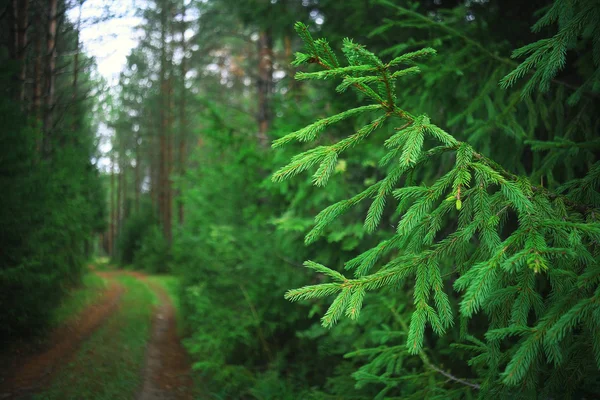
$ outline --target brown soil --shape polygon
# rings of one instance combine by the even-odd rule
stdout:
[[[1,386],[0,392],[0,399],[15,399],[26,395],[38,390],[48,384],[61,365],[67,363],[77,351],[82,343],[98,329],[116,309],[124,288],[112,279],[112,273],[100,273],[99,275],[109,279],[109,286],[98,302],[88,307],[79,315],[69,321],[63,326],[52,332],[43,349],[33,354],[16,356],[9,364],[6,375],[0,379]]]
[[[177,331],[175,310],[167,293],[161,286],[149,281],[143,273],[130,272],[131,275],[145,282],[156,294],[160,303],[157,307],[154,315],[152,333],[147,352],[144,373],[143,385],[137,400],[190,400],[194,398],[190,364],[187,354],[181,344]]]
[[[117,309],[124,288],[113,279],[124,272],[118,271],[95,272],[110,282],[108,287],[98,302],[88,307],[80,314],[52,333],[41,349],[22,349],[11,356],[8,362],[0,366],[8,372],[0,374],[0,400],[18,399],[40,391],[50,383],[58,370],[72,359],[84,341],[100,328]],[[143,385],[137,397],[140,400],[194,400],[194,388],[188,356],[181,344],[177,331],[175,310],[167,293],[162,287],[148,280],[145,274],[137,272],[127,272],[132,276],[145,282],[156,294],[160,302],[154,313],[151,338],[148,345],[143,375]]]

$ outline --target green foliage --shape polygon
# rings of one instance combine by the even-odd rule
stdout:
[[[557,0],[548,9],[532,28],[533,32],[539,32],[544,28],[553,24],[558,24],[558,32],[553,37],[536,41],[513,51],[512,58],[528,57],[520,65],[500,81],[501,86],[510,87],[519,79],[527,74],[532,73],[523,89],[523,95],[529,95],[537,87],[542,92],[548,91],[553,79],[565,68],[567,60],[567,52],[581,46],[585,46],[592,49],[593,66],[595,70],[587,80],[569,97],[568,102],[574,104],[587,92],[598,93],[600,86],[600,28],[598,22],[600,18],[600,8],[592,1],[578,1],[572,2]],[[579,37],[583,41],[578,41]]]
[[[351,87],[370,104],[323,120],[273,142],[276,147],[293,139],[315,140],[315,130],[362,112],[376,112],[374,121],[334,144],[309,149],[293,157],[291,163],[274,173],[273,180],[279,182],[320,164],[313,178],[314,185],[323,186],[332,172],[330,155],[355,147],[375,128],[387,122],[401,127],[385,143],[387,153],[381,156],[380,165],[390,165],[384,176],[352,198],[331,205],[317,216],[315,228],[306,237],[307,244],[314,242],[327,226],[362,201],[373,199],[364,224],[371,233],[378,226],[388,198],[392,195],[398,201],[395,214],[397,221],[396,234],[345,264],[347,269],[355,269],[355,276],[350,278],[321,264],[307,261],[306,266],[333,279],[332,283],[322,283],[288,291],[285,297],[296,301],[336,295],[322,319],[323,327],[332,327],[343,314],[356,319],[366,292],[403,288],[414,294],[409,326],[403,323],[407,355],[419,355],[425,368],[421,373],[438,372],[434,379],[479,390],[482,396],[526,393],[535,389],[538,382],[546,382],[543,392],[568,396],[596,393],[599,388],[592,371],[597,371],[593,327],[600,292],[592,287],[583,288],[578,282],[596,271],[599,225],[596,221],[597,205],[590,197],[574,199],[582,181],[563,186],[559,193],[533,184],[528,178],[510,172],[465,142],[460,141],[432,123],[426,115],[415,116],[400,107],[394,88],[404,69],[396,70],[398,64],[407,64],[418,56],[435,54],[431,49],[404,54],[386,63],[362,46],[346,39],[343,49],[349,67],[339,65],[301,23],[295,28],[305,43],[305,53],[297,53],[297,61],[320,65],[327,73],[303,73],[301,79],[342,79],[341,88]],[[470,337],[485,348],[469,362],[485,357],[490,368],[471,370],[472,382],[460,379],[432,364],[424,351],[427,326],[442,339],[458,324],[460,341]],[[529,94],[531,85],[541,83],[541,90],[548,90],[547,83],[563,65],[554,60],[560,64],[535,73],[524,89]],[[386,387],[378,396],[391,393],[397,382],[387,380],[392,370],[380,375],[358,374],[359,383],[373,379]],[[584,179],[588,193],[598,193],[595,165]],[[430,163],[437,163],[441,167],[435,176],[428,176],[424,168]],[[486,329],[469,329],[470,321],[480,321],[487,319]],[[589,371],[564,381],[565,375],[578,370]],[[520,65],[511,76],[523,76]],[[368,364],[374,367],[379,361],[375,358]],[[461,324],[452,316],[456,311]],[[510,340],[516,334],[521,340]]]
[[[25,2],[11,4],[5,3],[0,18],[0,119],[2,126],[0,133],[0,227],[0,303],[2,310],[0,317],[0,335],[3,347],[10,345],[11,339],[37,335],[62,318],[57,308],[62,304],[64,295],[73,287],[80,283],[85,271],[85,261],[92,255],[92,237],[104,230],[106,225],[103,188],[100,175],[96,165],[94,120],[91,116],[98,82],[90,77],[94,62],[80,52],[75,37],[75,29],[67,19],[60,18],[57,39],[54,44],[60,54],[59,73],[54,75],[55,102],[50,107],[45,103],[48,98],[47,62],[50,58],[45,48],[36,49],[31,38],[41,34],[42,27],[32,23],[34,13],[38,13],[38,7],[27,7]],[[15,6],[30,13],[27,37],[19,55],[16,24],[13,18],[16,12]],[[42,97],[34,101],[34,65],[37,53],[40,57],[38,88]],[[78,84],[73,84],[73,54],[79,55]],[[66,4],[60,0],[58,6],[62,14]],[[44,122],[46,116],[52,117],[49,124]],[[40,45],[45,42],[45,34],[40,40]]]
[[[598,342],[595,337],[597,271],[598,143],[600,127],[594,55],[597,5],[591,1],[524,2],[515,0],[478,2],[304,1],[215,0],[189,3],[198,19],[190,19],[189,62],[188,91],[180,89],[180,70],[171,70],[175,108],[186,92],[189,154],[187,173],[173,178],[185,211],[185,222],[175,228],[170,260],[147,263],[169,265],[178,278],[185,342],[204,387],[214,398],[419,399],[593,397],[598,390]],[[157,80],[161,55],[155,36],[161,6],[145,9],[146,37],[132,53],[120,81],[114,144],[120,172],[132,179],[134,162],[154,183],[157,166],[156,137],[164,90]],[[254,37],[272,39],[274,83],[270,96],[271,129],[266,133],[278,151],[266,151],[257,144],[255,87],[266,83],[255,71],[260,60]],[[129,192],[121,193],[125,219],[131,218],[132,180],[125,179]],[[156,227],[147,240],[146,254],[163,247]],[[317,67],[294,72],[286,58],[298,49],[295,64]],[[313,38],[317,33],[343,45],[340,55],[325,40]],[[292,17],[305,23],[296,25],[302,43],[291,37]],[[546,20],[541,31],[531,32],[536,16]],[[140,193],[157,201],[156,187]],[[301,301],[301,308],[281,299],[285,291],[290,299]],[[182,119],[175,115],[173,133]]]
[[[296,392],[292,390],[293,379],[280,377],[278,370],[287,368],[285,359],[293,356],[293,327],[302,313],[285,304],[274,303],[272,297],[264,295],[264,287],[268,284],[281,294],[292,281],[292,272],[278,269],[280,245],[272,230],[263,224],[269,214],[255,205],[264,199],[259,168],[262,152],[249,140],[240,139],[229,146],[236,146],[237,150],[223,153],[217,138],[205,138],[204,147],[195,152],[194,161],[200,167],[189,171],[185,177],[186,186],[195,188],[184,195],[186,218],[173,246],[174,272],[181,277],[180,296],[185,331],[190,335],[183,341],[195,360],[194,368],[207,377],[206,390],[221,398],[294,398]],[[301,379],[301,371],[288,372]]]
[[[85,136],[79,146],[67,146],[57,151],[53,160],[40,160],[36,151],[36,140],[39,136],[39,129],[32,127],[20,112],[19,105],[6,98],[1,98],[0,108],[6,128],[0,137],[0,184],[6,192],[0,199],[0,222],[3,227],[0,239],[2,246],[2,265],[0,269],[0,302],[4,308],[0,321],[0,335],[17,336],[36,333],[47,326],[51,319],[52,312],[60,303],[66,289],[79,282],[88,253],[90,235],[93,228],[103,229],[104,206],[96,200],[97,191],[101,188],[97,172],[90,163],[87,151],[77,152],[86,149]]]
[[[164,267],[159,267],[161,260],[152,260],[151,258],[163,250],[152,248],[156,244],[164,247],[164,243],[152,243],[156,241],[156,222],[150,207],[146,207],[130,216],[126,221],[118,238],[118,257],[121,265],[129,265],[134,262],[134,258],[141,250],[143,246],[145,255],[141,256],[144,260],[140,260],[139,267],[144,268],[144,263],[149,262],[152,266],[149,268],[166,268]],[[154,254],[149,254],[155,252]]]
[[[100,296],[107,287],[106,281],[95,273],[86,273],[81,280],[81,286],[73,290],[70,290],[63,300],[58,308],[53,312],[52,321],[52,326],[59,326],[69,319],[79,315],[85,309],[99,299]]]
[[[137,269],[143,270],[152,273],[165,273],[170,271],[171,254],[169,245],[164,237],[160,228],[158,225],[152,224],[147,227],[138,249],[134,256],[134,264]]]

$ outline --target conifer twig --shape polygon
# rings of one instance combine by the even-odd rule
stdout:
[[[429,368],[441,374],[449,379],[453,381],[473,388],[476,390],[480,390],[480,385],[455,376],[450,373],[445,371],[431,362],[424,350],[419,350],[418,355],[424,364]],[[407,324],[400,315],[392,306],[388,304],[388,308],[394,317],[394,318],[401,326],[403,330],[407,333],[409,332],[409,328]]]
[[[261,324],[261,320],[250,298],[250,297],[245,289],[242,285],[238,285],[243,295],[245,300],[248,305],[255,320],[257,325],[257,333],[262,344],[265,352],[269,360],[269,361],[273,361],[273,356],[270,348],[262,330]]]
[[[378,0],[378,2],[385,5],[396,9],[403,13],[427,23],[438,27],[443,30],[461,39],[466,43],[474,47],[491,58],[513,68],[519,66],[519,63],[507,58],[499,56],[489,50],[480,43],[466,36],[459,31],[441,22],[435,21],[419,13],[398,5],[392,3],[387,0]],[[579,89],[579,87],[555,78],[550,81],[575,91]],[[594,93],[586,93],[592,95]]]

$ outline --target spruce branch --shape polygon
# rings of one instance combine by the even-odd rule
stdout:
[[[477,389],[479,385],[460,379],[429,362],[424,354],[425,330],[429,324],[437,335],[443,335],[454,323],[453,309],[444,287],[444,278],[457,273],[453,288],[460,293],[459,310],[462,334],[466,334],[466,322],[480,312],[491,313],[495,326],[506,326],[489,332],[487,351],[495,357],[492,371],[500,375],[500,341],[515,334],[524,336],[509,357],[501,381],[506,385],[521,384],[544,353],[550,362],[561,363],[560,342],[597,309],[596,298],[585,291],[577,292],[577,276],[584,266],[597,265],[597,246],[600,241],[600,224],[595,222],[600,196],[593,188],[600,186],[600,163],[596,164],[584,180],[567,184],[556,193],[534,185],[526,178],[513,173],[432,123],[426,115],[411,115],[396,103],[394,79],[407,74],[392,71],[393,66],[409,63],[418,56],[432,55],[433,51],[414,52],[385,63],[364,47],[349,40],[344,40],[344,53],[350,67],[331,66],[333,61],[322,60],[323,52],[310,53],[307,62],[321,65],[328,73],[311,73],[315,79],[342,79],[342,89],[353,86],[374,103],[368,111],[379,111],[384,113],[351,135],[329,146],[320,146],[296,156],[273,176],[274,180],[284,180],[319,163],[312,182],[319,186],[326,184],[340,153],[360,143],[374,130],[394,118],[400,119],[401,125],[385,142],[386,153],[379,161],[380,167],[389,166],[386,176],[353,197],[331,205],[317,215],[314,228],[305,237],[306,244],[315,241],[332,221],[367,198],[372,198],[364,223],[366,232],[374,232],[380,224],[390,194],[398,201],[396,215],[400,218],[393,236],[347,262],[344,268],[356,270],[352,279],[319,264],[308,262],[307,267],[329,276],[336,282],[310,286],[288,291],[285,298],[295,301],[337,295],[322,319],[322,325],[329,328],[344,314],[351,319],[358,318],[366,292],[401,286],[414,277],[412,288],[414,309],[406,329],[406,353],[419,355],[428,367],[452,380]],[[415,173],[423,165],[448,153],[454,157],[454,163],[430,185],[415,186],[409,178],[401,188],[395,188],[403,176]],[[554,293],[572,291],[576,303],[550,307],[566,313],[562,319],[548,311],[547,300],[535,287],[541,275],[547,278]],[[329,124],[326,118],[281,139],[277,144],[284,144],[293,139],[315,138],[315,130]],[[579,280],[579,287],[593,287],[598,271],[594,270]],[[538,319],[538,325],[530,332],[526,326],[532,311]],[[494,313],[503,303],[511,303],[504,316],[498,317]],[[450,259],[453,265],[449,274],[442,270]],[[447,223],[448,215],[456,219],[455,227]],[[515,225],[506,229],[509,219],[514,217]],[[473,359],[473,363],[481,363],[481,355]],[[394,252],[389,262],[383,259]],[[372,271],[382,259],[384,264]],[[330,118],[342,118],[343,113]]]
[[[420,13],[392,3],[388,0],[376,0],[381,4],[397,10],[400,14],[409,16],[414,19],[420,21],[426,25],[435,27],[442,30],[472,46],[489,58],[516,69],[508,76],[501,80],[501,85],[506,86],[510,86],[519,78],[532,71],[533,68],[539,64],[546,50],[540,51],[535,57],[528,60],[526,64],[521,64],[509,58],[502,57],[491,51],[482,44],[465,35],[461,32],[442,22],[434,20],[425,16]],[[577,92],[581,88],[564,81],[557,79],[553,75],[549,81]],[[530,95],[533,84],[523,92]],[[539,78],[543,73],[545,77],[551,75],[551,71],[540,73]],[[523,48],[520,52],[527,52],[530,48]],[[515,53],[518,55],[512,54],[513,58],[520,56],[522,53]],[[537,76],[535,82],[539,81]]]
[[[477,390],[481,389],[480,385],[469,381],[465,379],[459,378],[437,366],[431,362],[425,351],[421,349],[418,353],[418,356],[427,367],[441,374],[447,378],[453,381],[469,387],[471,387]],[[405,332],[410,331],[407,324],[402,317],[392,306],[388,304],[388,308],[396,321],[401,325]]]

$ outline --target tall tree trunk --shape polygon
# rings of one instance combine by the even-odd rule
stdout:
[[[121,221],[123,220],[122,211],[122,205],[123,177],[124,173],[123,169],[122,160],[122,149],[119,149],[119,153],[117,163],[119,169],[117,178],[116,199],[115,231],[114,237],[115,255],[116,253],[116,244],[120,234],[121,230]]]
[[[134,183],[134,209],[136,214],[138,214],[140,210],[140,193],[141,189],[140,178],[140,147],[139,143],[140,139],[139,130],[134,135],[134,139],[135,143],[134,147],[135,155]]]
[[[160,72],[160,136],[160,152],[159,173],[160,177],[159,206],[159,213],[165,239],[169,240],[170,234],[170,226],[168,212],[168,188],[169,184],[168,169],[168,131],[169,120],[168,109],[169,105],[168,96],[167,67],[167,1],[163,0],[161,10],[161,49]]]
[[[159,216],[160,221],[160,171],[159,140],[160,130],[157,131],[152,125],[149,129],[149,134],[150,138],[149,149],[150,163],[149,167],[150,181],[150,195],[151,199],[153,216]]]
[[[167,81],[167,124],[166,147],[166,185],[165,226],[165,235],[168,243],[171,243],[172,239],[172,228],[173,194],[171,177],[172,179],[173,161],[173,115],[172,111],[173,107],[173,85],[171,73]]]
[[[115,197],[115,161],[114,152],[111,152],[111,157],[110,161],[111,165],[110,184],[110,218],[108,238],[108,253],[111,258],[114,254],[114,249],[115,227],[116,216]]]
[[[127,174],[128,164],[125,155],[124,145],[121,144],[119,154],[119,171],[118,180],[117,203],[117,228],[116,237],[118,241],[123,231],[123,223],[128,219],[127,194]]]
[[[166,169],[165,190],[166,194],[165,215],[165,236],[168,243],[172,243],[173,199],[172,179],[173,165],[173,128],[174,118],[173,105],[174,101],[173,90],[173,66],[174,42],[172,39],[174,36],[174,24],[170,22],[174,14],[170,7],[167,18],[169,29],[169,34],[171,38],[170,46],[167,47],[166,72],[167,76],[165,97],[166,109]]]
[[[27,37],[28,27],[29,0],[14,0],[16,8],[17,16],[16,48],[16,56],[19,63],[19,72],[18,76],[19,82],[19,92],[18,97],[23,109],[25,109],[26,79],[26,73],[27,69],[26,60]]]
[[[257,115],[258,129],[258,139],[261,146],[268,147],[268,140],[267,133],[270,127],[272,118],[271,101],[271,97],[273,85],[273,41],[270,27],[260,32],[258,43],[259,62],[258,69],[258,110]]]
[[[39,4],[35,9],[34,25],[35,25],[34,67],[33,92],[33,99],[31,113],[41,128],[42,123],[42,88],[44,87],[42,61],[43,55],[42,51],[43,29],[42,7]],[[37,143],[37,148],[39,154],[41,152],[43,136],[38,138]]]
[[[186,109],[186,76],[187,72],[186,55],[187,50],[185,37],[186,25],[185,19],[186,15],[186,9],[185,0],[182,0],[181,21],[181,42],[182,58],[180,67],[181,69],[181,77],[179,114],[180,124],[179,140],[178,163],[178,170],[180,178],[178,194],[178,220],[180,227],[184,222],[184,205],[182,195],[183,197],[183,180],[182,178],[185,172],[185,165],[186,133],[187,128]]]
[[[19,20],[18,11],[19,7],[18,0],[11,0],[10,6],[7,2],[7,9],[10,13],[10,17],[9,21],[10,25],[9,54],[12,59],[18,59],[18,18]]]
[[[77,97],[77,88],[78,82],[79,62],[80,40],[81,21],[83,0],[79,0],[79,4],[78,17],[75,30],[76,44],[75,48],[75,52],[73,60],[73,70],[72,93],[72,101],[75,101]]]
[[[78,91],[79,62],[80,44],[80,36],[82,13],[82,8],[84,0],[79,0],[78,16],[75,28],[75,52],[73,60],[73,77],[72,84],[71,101],[73,105],[77,99]],[[78,116],[74,115],[74,116],[71,128],[72,132],[71,139],[74,143],[78,137],[77,133],[79,130],[79,125],[80,121]]]
[[[44,152],[48,155],[51,150],[51,143],[50,139],[53,121],[55,90],[56,51],[57,19],[57,0],[48,0],[48,20],[47,43],[46,48],[47,52],[46,79],[47,88],[46,92],[45,111],[43,127],[44,139]]]

